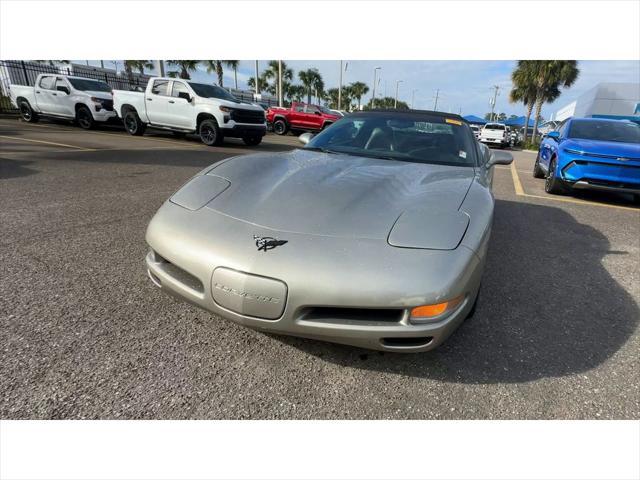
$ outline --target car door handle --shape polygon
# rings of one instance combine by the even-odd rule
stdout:
[[[174,104],[175,102],[176,101],[170,100],[169,99],[168,103]]]
[[[53,96],[57,96],[57,93],[52,93]]]
[[[150,98],[145,99],[148,101],[152,101],[154,99]]]
[[[40,94],[40,91],[36,91],[36,94]]]

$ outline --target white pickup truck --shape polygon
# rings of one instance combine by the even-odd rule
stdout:
[[[266,132],[265,112],[260,106],[240,101],[224,89],[215,85],[205,84],[180,79],[156,77],[150,79],[144,93],[114,90],[114,107],[117,113],[123,120],[126,130],[133,135],[143,135],[147,126],[170,130],[180,134],[189,133],[197,133],[206,145],[220,145],[225,137],[242,138],[247,145],[258,145]]]
[[[28,86],[11,84],[9,88],[11,100],[19,110],[24,122],[37,122],[41,116],[70,119],[76,120],[79,126],[85,129],[92,129],[96,122],[105,122],[116,117],[113,107],[112,90],[110,86],[104,82],[86,78],[54,74],[39,74],[34,86]]]
[[[510,143],[510,134],[505,124],[499,123],[486,123],[480,133],[479,141],[489,145],[494,145],[502,147],[508,146]]]

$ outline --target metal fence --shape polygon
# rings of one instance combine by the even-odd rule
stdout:
[[[39,74],[47,73],[54,74],[71,75],[103,81],[110,85],[113,89],[122,90],[142,90],[146,87],[148,80],[151,76],[134,72],[129,73],[122,71],[118,73],[114,70],[77,64],[53,64],[30,61],[10,60],[0,60],[0,113],[15,113],[19,112],[9,99],[9,84],[33,86]],[[226,89],[241,101],[258,102],[267,106],[277,105],[277,99],[269,95],[262,95],[259,100],[255,100],[253,92],[233,89]]]

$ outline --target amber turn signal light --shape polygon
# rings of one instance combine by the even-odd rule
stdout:
[[[436,304],[419,306],[412,309],[410,316],[413,319],[430,318],[440,316],[440,315],[457,307],[464,300],[464,294],[446,302]]]

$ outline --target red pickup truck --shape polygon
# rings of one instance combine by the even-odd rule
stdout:
[[[320,131],[341,118],[324,107],[303,103],[293,102],[291,108],[275,107],[269,108],[266,114],[267,121],[272,127],[274,132],[279,135],[285,135],[289,130],[296,131]]]

